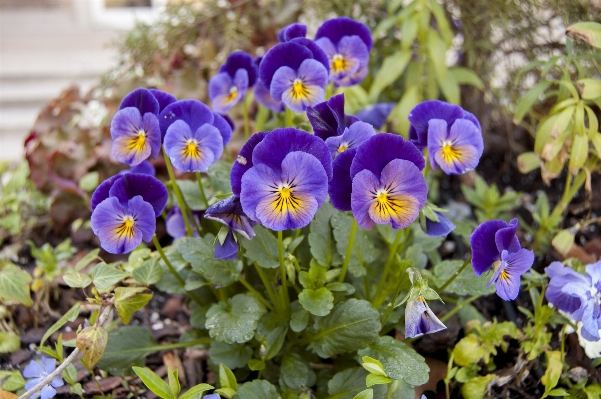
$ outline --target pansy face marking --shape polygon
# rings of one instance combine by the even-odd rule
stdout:
[[[122,217],[122,222],[120,226],[119,224],[115,230],[115,234],[121,239],[125,238],[126,239],[130,239],[134,234],[135,220],[132,215],[128,214]]]
[[[161,141],[160,130],[157,117],[154,114],[148,113],[141,115],[138,109],[133,107],[129,107],[119,110],[111,122],[111,135],[113,139],[112,155],[119,161],[134,166],[139,164],[149,157],[156,157],[160,148]]]
[[[332,58],[331,64],[331,68],[332,72],[337,73],[342,73],[346,71],[348,63],[342,54],[335,54]]]
[[[190,139],[186,140],[186,145],[182,151],[182,156],[186,158],[193,158],[197,161],[201,156],[201,152],[196,139]]]

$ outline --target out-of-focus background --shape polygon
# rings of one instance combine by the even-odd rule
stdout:
[[[115,66],[117,58],[117,48],[109,45],[123,32],[133,27],[136,21],[153,22],[168,0],[0,0],[0,161],[21,159],[24,151],[23,142],[42,107],[69,85],[77,84],[84,93],[95,84],[100,76]]]

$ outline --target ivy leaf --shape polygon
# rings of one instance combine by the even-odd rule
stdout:
[[[330,219],[336,212],[332,205],[327,201],[322,207],[320,207],[310,225],[310,231],[308,238],[311,253],[318,263],[327,267],[331,265],[341,265],[342,259],[336,250],[335,242],[333,237]]]
[[[73,268],[74,270],[78,272],[84,268],[95,259],[97,258],[100,251],[100,248],[98,248],[93,250],[88,253],[77,262]]]
[[[476,276],[471,265],[468,265],[449,286],[445,288],[445,292],[460,295],[484,295],[494,292],[495,286],[487,287],[488,279]],[[433,282],[439,287],[444,284],[457,272],[464,262],[460,260],[447,260],[436,265],[433,270],[434,274]]]
[[[148,369],[143,368],[134,366],[133,369],[134,371],[146,386],[149,389],[158,396],[163,399],[175,399],[176,396],[172,394],[172,391],[169,385],[155,373]]]
[[[256,380],[251,382],[247,382],[238,389],[237,396],[242,399],[281,399],[280,395],[277,390],[272,384],[265,380]]]
[[[124,324],[129,324],[131,319],[131,315],[145,306],[149,302],[153,295],[145,287],[119,287],[115,289],[114,304],[120,317],[121,317]]]
[[[29,307],[33,304],[30,295],[30,289],[29,284],[32,279],[31,275],[26,271],[13,264],[9,263],[0,270],[0,299],[5,302],[14,301]]]
[[[413,386],[425,384],[428,380],[430,368],[426,365],[424,358],[404,343],[389,336],[384,336],[379,338],[372,344],[368,348],[358,351],[359,356],[368,356],[381,362],[388,377],[398,380],[402,380]]]
[[[108,333],[102,326],[91,326],[85,328],[77,334],[76,341],[76,345],[83,353],[85,361],[88,367],[92,367],[99,361],[103,354],[107,345],[108,339]]]
[[[310,348],[316,352],[321,358],[326,358],[336,354],[347,352],[352,352],[364,348],[376,340],[381,329],[380,316],[379,312],[366,300],[349,299],[334,306],[333,310],[326,316],[317,320],[313,329],[310,333],[311,341]]]
[[[148,328],[139,326],[125,326],[112,331],[108,335],[108,342],[104,353],[97,365],[99,369],[110,370],[111,374],[122,375],[124,370],[128,371],[132,365],[143,365],[145,356],[161,349],[161,345],[157,344]]]
[[[288,329],[288,323],[279,313],[271,312],[266,314],[260,319],[255,338],[266,347],[266,353],[261,356],[265,359],[270,359],[276,356],[280,350],[284,342]]]
[[[226,302],[221,302],[212,306],[208,311],[206,315],[207,319],[205,326],[209,331],[210,336],[218,341],[228,343],[243,343],[248,341],[253,338],[253,334],[261,317],[266,311],[265,307],[252,295],[242,294],[237,294]]]
[[[244,238],[239,239],[241,244],[245,250],[244,256],[264,268],[279,268],[278,249],[278,245],[276,237],[267,229],[257,224],[254,229],[256,235],[251,241]]]
[[[0,388],[6,391],[16,391],[21,388],[24,387],[26,382],[22,376],[20,371],[8,371],[0,370]]]
[[[71,270],[63,275],[63,279],[65,283],[69,286],[73,288],[85,288],[91,284],[92,280],[87,274],[83,274],[73,270]]]
[[[377,254],[376,247],[365,230],[358,228],[354,239],[353,250],[349,265],[349,272],[356,277],[360,277],[365,275],[366,271],[363,264],[368,264],[376,260]],[[342,213],[336,213],[331,219],[337,250],[340,256],[344,257],[347,249],[353,222],[353,216]]]
[[[207,234],[203,238],[197,237],[193,238],[187,237],[180,240],[178,244],[178,249],[184,259],[190,263],[194,271],[208,280],[211,284],[225,287],[230,285],[237,281],[240,275],[242,264],[238,261],[227,261],[214,258],[214,241],[215,237],[211,234]]]
[[[305,309],[315,316],[325,316],[330,313],[331,309],[333,308],[334,296],[327,288],[323,287],[316,290],[304,288],[298,297],[299,302],[303,307]]]
[[[92,280],[96,288],[102,291],[106,291],[108,290],[120,281],[128,277],[128,274],[104,263],[98,263],[94,268],[91,274]]]
[[[160,265],[157,258],[152,258],[143,262],[141,266],[133,271],[132,276],[135,280],[143,284],[148,286],[156,283],[161,280],[163,274],[163,270]]]
[[[212,361],[218,364],[222,364],[226,366],[230,369],[234,369],[244,367],[251,358],[253,352],[251,348],[242,344],[229,344],[213,340],[211,343],[209,351],[209,355]]]
[[[295,332],[300,332],[304,330],[307,326],[309,322],[310,317],[310,313],[302,307],[298,301],[296,301],[291,304],[291,313],[290,328]]]

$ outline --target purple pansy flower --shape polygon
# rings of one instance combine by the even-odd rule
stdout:
[[[480,124],[474,116],[457,105],[453,105],[436,100],[421,102],[410,112],[408,117],[411,124],[409,135],[411,140],[420,148],[428,146],[430,163],[433,169],[441,168],[446,174],[461,174],[476,168],[483,151],[483,142]]]
[[[456,228],[453,222],[441,213],[439,212],[435,212],[439,220],[438,222],[431,220],[426,217],[426,227],[425,231],[427,235],[434,237],[441,237],[446,236],[452,231]]]
[[[434,333],[443,330],[447,328],[436,316],[428,306],[423,295],[419,295],[416,299],[407,303],[405,311],[405,338],[411,338],[418,337],[425,334]]]
[[[216,161],[222,156],[225,139],[223,131],[231,131],[230,125],[220,116],[212,112],[202,102],[195,100],[183,100],[171,104],[165,108],[161,115],[170,117],[161,120],[164,124],[168,124],[164,141],[164,148],[174,166],[181,171],[193,171],[204,172]]]
[[[281,101],[290,109],[299,112],[304,111],[307,107],[323,101],[325,94],[325,89],[328,79],[328,70],[319,60],[323,54],[319,47],[311,48],[303,41],[313,42],[303,38],[297,38],[287,42],[278,44],[266,53],[260,65],[260,79],[269,90],[274,101]]]
[[[232,167],[230,175],[230,182],[233,194],[240,197],[241,183],[242,177],[246,171],[248,171],[253,165],[253,160],[252,155],[255,148],[265,137],[269,133],[265,132],[258,132],[251,136],[241,149]]]
[[[268,87],[267,88],[259,76],[254,88],[254,96],[258,103],[262,105],[275,112],[281,112],[285,111],[285,105],[280,101],[276,101],[272,98],[270,93]],[[263,57],[257,57],[255,60],[255,64],[258,69]]]
[[[520,276],[530,269],[534,261],[534,252],[522,248],[516,235],[518,223],[517,219],[513,219],[508,223],[501,220],[493,220],[485,222],[476,228],[470,237],[470,241],[472,249],[472,263],[474,272],[477,276],[494,267],[494,272],[489,284],[496,283],[497,294],[504,300],[512,300],[516,298],[519,292]]]
[[[424,178],[420,171],[424,166],[424,160],[419,150],[412,144],[401,137],[390,133],[383,133],[372,136],[358,147],[350,168],[350,178],[352,182],[352,192],[342,191],[335,186],[337,182],[332,181],[329,192],[331,197],[338,196],[337,200],[343,203],[349,200],[345,198],[350,194],[352,211],[358,223],[362,228],[369,229],[376,223],[381,224],[389,223],[395,229],[405,228],[411,224],[417,217],[421,208],[425,205],[428,189]]]
[[[204,218],[217,221],[228,227],[228,233],[223,241],[217,239],[214,257],[220,259],[236,259],[239,247],[234,232],[238,233],[250,241],[255,235],[253,228],[256,223],[247,217],[242,208],[239,197],[232,196],[213,205],[207,209]]]
[[[599,333],[601,329],[601,261],[597,262],[586,266],[586,275],[580,274],[568,267],[564,267],[560,262],[552,262],[545,270],[550,279],[549,286],[545,294],[548,301],[560,310],[570,313],[571,318],[582,323],[581,336],[588,341],[599,341],[601,337]]]
[[[23,377],[28,380],[24,387],[27,392],[34,387],[54,371],[56,367],[56,358],[41,357],[41,363],[32,360],[22,372]],[[63,387],[64,383],[59,374],[52,380],[50,384],[43,387],[40,392],[35,393],[31,398],[36,398],[41,395],[41,399],[50,399],[56,395],[56,391],[55,388]]]
[[[371,37],[371,33],[366,25],[347,17],[341,17],[326,21],[321,25],[316,34],[315,41],[327,54],[330,64],[330,79],[334,81],[337,86],[350,86],[358,83],[365,78],[368,72],[369,53],[373,45],[373,41]]]
[[[149,157],[156,157],[160,149],[161,143],[161,137],[158,119],[159,109],[159,103],[154,95],[148,89],[138,88],[127,95],[122,101],[118,111],[111,122],[111,136],[113,140],[112,155],[119,161],[133,166],[137,165]]]
[[[331,153],[333,158],[351,148],[355,148],[368,139],[376,134],[373,126],[367,123],[359,121],[353,124],[348,128],[346,128],[343,134],[339,136],[328,137],[325,142]]]
[[[330,137],[342,135],[347,127],[349,127],[359,119],[356,117],[344,114],[344,94],[333,96],[328,100],[307,108],[306,111],[307,116],[313,128],[315,135],[325,140]]]
[[[310,223],[316,212],[326,199],[328,182],[332,173],[330,155],[326,145],[322,140],[306,132],[291,128],[284,128],[268,133],[252,150],[252,166],[243,173],[241,181],[240,199],[244,212],[250,219],[261,223],[272,230],[283,230],[303,227]],[[234,171],[232,171],[232,180],[234,180]]]
[[[166,229],[167,233],[175,240],[182,237],[186,236],[187,234],[185,223],[181,210],[181,208],[177,206],[173,206],[167,214],[165,222]],[[203,212],[192,211],[193,216],[197,223],[199,223],[199,213]],[[195,229],[193,232],[194,236],[198,236],[198,233]]]
[[[362,109],[357,113],[356,117],[362,121],[368,123],[372,125],[377,129],[381,129],[385,124],[387,120],[389,115],[396,105],[396,103],[379,103],[372,105],[368,106]]]
[[[243,99],[248,88],[253,86],[257,79],[257,69],[252,56],[246,52],[238,51],[229,55],[224,65],[221,66],[218,74],[211,78],[209,82],[209,95],[214,110],[221,113],[226,112],[239,101]]]
[[[293,23],[286,26],[279,31],[277,35],[278,42],[286,42],[299,37],[305,37],[307,32],[307,27],[305,24],[297,23]]]

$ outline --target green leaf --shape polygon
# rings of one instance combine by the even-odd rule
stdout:
[[[197,181],[193,180],[177,180],[177,184],[182,194],[187,205],[191,210],[198,211],[208,208],[204,201],[200,192]]]
[[[67,285],[73,288],[84,288],[88,286],[92,283],[92,279],[86,274],[83,274],[73,270],[71,270],[63,275],[63,279]]]
[[[82,258],[77,262],[73,269],[78,272],[84,268],[95,259],[97,258],[100,251],[100,248],[98,248],[93,250],[88,253]]]
[[[249,359],[251,359],[253,351],[251,347],[240,344],[229,344],[212,340],[209,351],[209,355],[212,361],[219,364],[223,364],[231,369],[241,368],[246,366]]]
[[[378,253],[373,242],[369,237],[366,231],[360,228],[357,228],[353,246],[352,256],[349,265],[349,272],[356,277],[363,276],[366,272],[365,268],[362,264],[369,264],[376,260]],[[340,256],[344,257],[348,246],[352,225],[354,218],[350,215],[339,212],[331,217],[331,223],[334,230],[334,236],[336,240],[336,246]]]
[[[572,144],[570,152],[569,169],[572,174],[577,174],[579,170],[583,167],[585,163],[588,158],[588,151],[589,145],[588,141],[588,136],[579,134],[574,134]]]
[[[429,57],[435,69],[437,76],[439,80],[444,81],[446,77],[447,68],[446,65],[446,55],[447,47],[442,39],[438,33],[434,30],[429,30],[427,41],[427,48]]]
[[[532,107],[539,99],[542,93],[543,93],[551,86],[552,82],[550,81],[541,81],[528,90],[520,99],[516,107],[513,119],[515,124],[519,124]]]
[[[89,367],[93,367],[100,359],[102,357],[108,342],[108,333],[103,327],[97,326],[90,326],[85,328],[77,334],[76,345],[83,353],[85,362]]]
[[[534,152],[526,152],[519,155],[517,159],[518,168],[521,173],[526,174],[540,167],[541,163],[540,160],[539,155]]]
[[[0,331],[0,353],[10,353],[14,352],[19,349],[21,345],[20,338],[16,333]]]
[[[81,178],[79,182],[79,187],[83,190],[87,192],[91,192],[98,186],[99,182],[99,174],[97,171],[93,171],[88,173]]]
[[[450,285],[445,288],[445,292],[460,295],[467,295],[488,294],[494,292],[495,286],[486,287],[488,281],[475,275],[472,268],[469,264]],[[434,276],[433,280],[436,286],[440,287],[444,284],[457,272],[464,262],[460,260],[447,260],[440,263],[433,268]]]
[[[200,398],[200,395],[204,392],[209,390],[214,389],[214,387],[208,384],[202,383],[191,388],[180,396],[179,395],[179,399],[193,399]]]
[[[276,388],[272,384],[265,380],[257,380],[246,383],[240,387],[237,393],[237,397],[241,399],[281,399],[281,398]]]
[[[358,393],[366,388],[366,378],[369,374],[366,370],[361,367],[356,367],[354,368],[350,368],[336,374],[328,383],[328,389],[329,399],[352,399]]]
[[[207,174],[210,178],[211,186],[215,193],[231,193],[232,189],[230,183],[230,174],[232,166],[232,162],[221,161],[221,160],[212,164],[210,168],[208,169]]]
[[[0,370],[0,388],[6,391],[16,391],[24,387],[26,382],[22,376],[20,371],[8,371]]]
[[[161,398],[166,399],[174,399],[177,397],[172,394],[170,386],[164,381],[156,374],[150,370],[145,368],[133,366],[135,367],[132,367],[134,371],[146,386],[149,389],[154,393]]]
[[[243,255],[263,268],[279,268],[278,249],[278,245],[276,237],[267,229],[257,224],[254,228],[256,235],[251,241],[244,238],[240,238],[240,243],[245,250]]]
[[[494,378],[494,374],[490,374],[486,376],[475,377],[466,383],[461,387],[461,393],[465,399],[482,399],[485,397],[488,385]]]
[[[180,240],[178,244],[178,249],[186,261],[190,262],[193,270],[208,280],[211,284],[225,287],[230,285],[237,281],[240,275],[242,264],[238,261],[227,261],[214,258],[214,235],[208,234],[201,238],[191,238],[187,237]]]
[[[420,92],[418,87],[419,83],[416,83],[406,87],[401,99],[393,110],[392,113],[398,122],[398,130],[400,134],[407,138],[410,125],[408,118],[409,113],[421,100]]]
[[[384,376],[372,374],[369,374],[366,378],[366,385],[367,387],[371,387],[375,385],[386,384],[388,384],[393,381],[389,378]]]
[[[135,280],[145,285],[151,285],[156,283],[161,280],[163,274],[163,270],[160,265],[157,258],[152,258],[143,262],[141,266],[133,271],[132,276]]]
[[[255,337],[266,349],[262,357],[267,360],[276,356],[279,352],[284,342],[288,329],[288,324],[285,318],[280,314],[274,312],[270,312],[262,316],[259,323]]]
[[[368,348],[358,351],[359,356],[368,356],[378,360],[382,363],[387,376],[393,379],[402,380],[413,386],[425,384],[428,380],[429,372],[429,368],[426,364],[424,358],[404,343],[389,336],[384,336],[379,338],[375,343],[371,344]]]
[[[128,369],[133,365],[143,364],[145,357],[149,354],[161,350],[162,345],[157,344],[148,328],[139,326],[124,326],[109,332],[107,345],[104,353],[97,365],[100,369],[108,370],[106,369],[119,370]]]
[[[168,367],[168,383],[172,394],[175,399],[178,395],[181,390],[181,386],[179,380],[178,373],[178,369],[172,370]]]
[[[382,364],[377,360],[368,356],[363,356],[362,359],[362,365],[366,370],[372,374],[374,374],[382,376],[387,376]]]
[[[580,79],[577,83],[582,98],[586,100],[590,100],[601,97],[601,80],[595,79]]]
[[[33,304],[30,295],[30,288],[29,284],[32,279],[31,275],[14,264],[9,263],[0,270],[0,299],[5,302],[14,301],[29,307]]]
[[[132,314],[141,309],[149,302],[153,295],[147,288],[141,287],[119,287],[115,289],[114,304],[116,309],[124,324],[129,324]]]
[[[367,389],[354,396],[353,399],[373,399],[373,389],[369,388],[371,389]]]
[[[80,312],[80,302],[76,302],[76,304],[68,311],[48,329],[42,338],[39,346],[42,347],[47,339],[55,332],[57,331],[65,324],[69,321],[71,322],[75,320],[78,316]]]
[[[227,303],[221,302],[212,306],[208,311],[206,315],[207,319],[205,325],[208,330],[211,337],[218,341],[228,343],[243,343],[252,339],[255,330],[261,317],[266,311],[265,307],[252,295],[244,294],[237,294],[233,298],[228,299]]]
[[[299,355],[294,353],[283,357],[280,370],[280,375],[283,382],[291,389],[296,390],[304,386],[312,386],[309,381],[315,379],[315,375],[306,362],[303,361]]]
[[[298,301],[296,301],[291,304],[291,308],[292,312],[291,313],[290,328],[295,332],[300,332],[304,330],[307,326],[309,322],[310,317],[310,313],[302,307]]]
[[[323,287],[316,290],[308,289],[304,289],[298,296],[299,303],[308,311],[315,316],[325,316],[330,313],[330,311],[333,307],[334,299],[333,295],[327,288]]]
[[[341,265],[342,259],[337,252],[330,222],[331,218],[336,212],[330,203],[326,202],[322,207],[320,207],[310,225],[310,232],[308,238],[311,253],[320,265],[328,267],[331,265]]]
[[[219,379],[221,387],[231,388],[237,391],[238,387],[238,384],[235,376],[231,370],[224,364],[219,364]]]
[[[574,233],[569,230],[571,229],[565,229],[560,231],[556,234],[552,240],[552,245],[558,252],[564,256],[569,252],[572,247],[574,243],[575,237]]]
[[[475,87],[480,90],[484,89],[484,85],[482,81],[474,71],[470,69],[461,67],[456,67],[449,69],[447,73],[451,74],[456,82],[461,85],[462,84],[467,84]]]
[[[544,375],[541,380],[541,381],[545,387],[545,393],[549,394],[548,393],[556,386],[563,371],[563,363],[561,359],[561,351],[546,351],[547,359],[547,368]]]
[[[601,24],[594,22],[579,22],[569,26],[566,30],[567,36],[573,39],[578,39],[584,41],[590,45],[597,48],[601,48]]]
[[[468,335],[461,339],[455,346],[452,353],[453,353],[455,363],[461,366],[467,366],[473,363],[476,363],[486,355],[486,351],[476,336],[472,335]]]
[[[265,361],[258,359],[252,359],[247,362],[248,368],[252,371],[257,371],[264,370],[266,366]]]
[[[317,353],[320,357],[325,358],[341,353],[354,351],[365,347],[371,343],[379,336],[379,332],[381,328],[379,312],[366,300],[349,299],[334,306],[333,310],[325,317],[316,320],[315,326],[309,334],[311,341],[309,347]]]
[[[95,287],[102,291],[106,291],[113,287],[116,284],[127,277],[128,277],[128,274],[104,263],[98,263],[94,268],[91,274],[92,280]]]
[[[384,88],[389,86],[397,80],[402,74],[411,59],[412,53],[409,49],[405,49],[396,52],[388,56],[384,59],[380,68],[374,77],[374,79],[369,91],[369,96],[372,101],[375,101]]]

